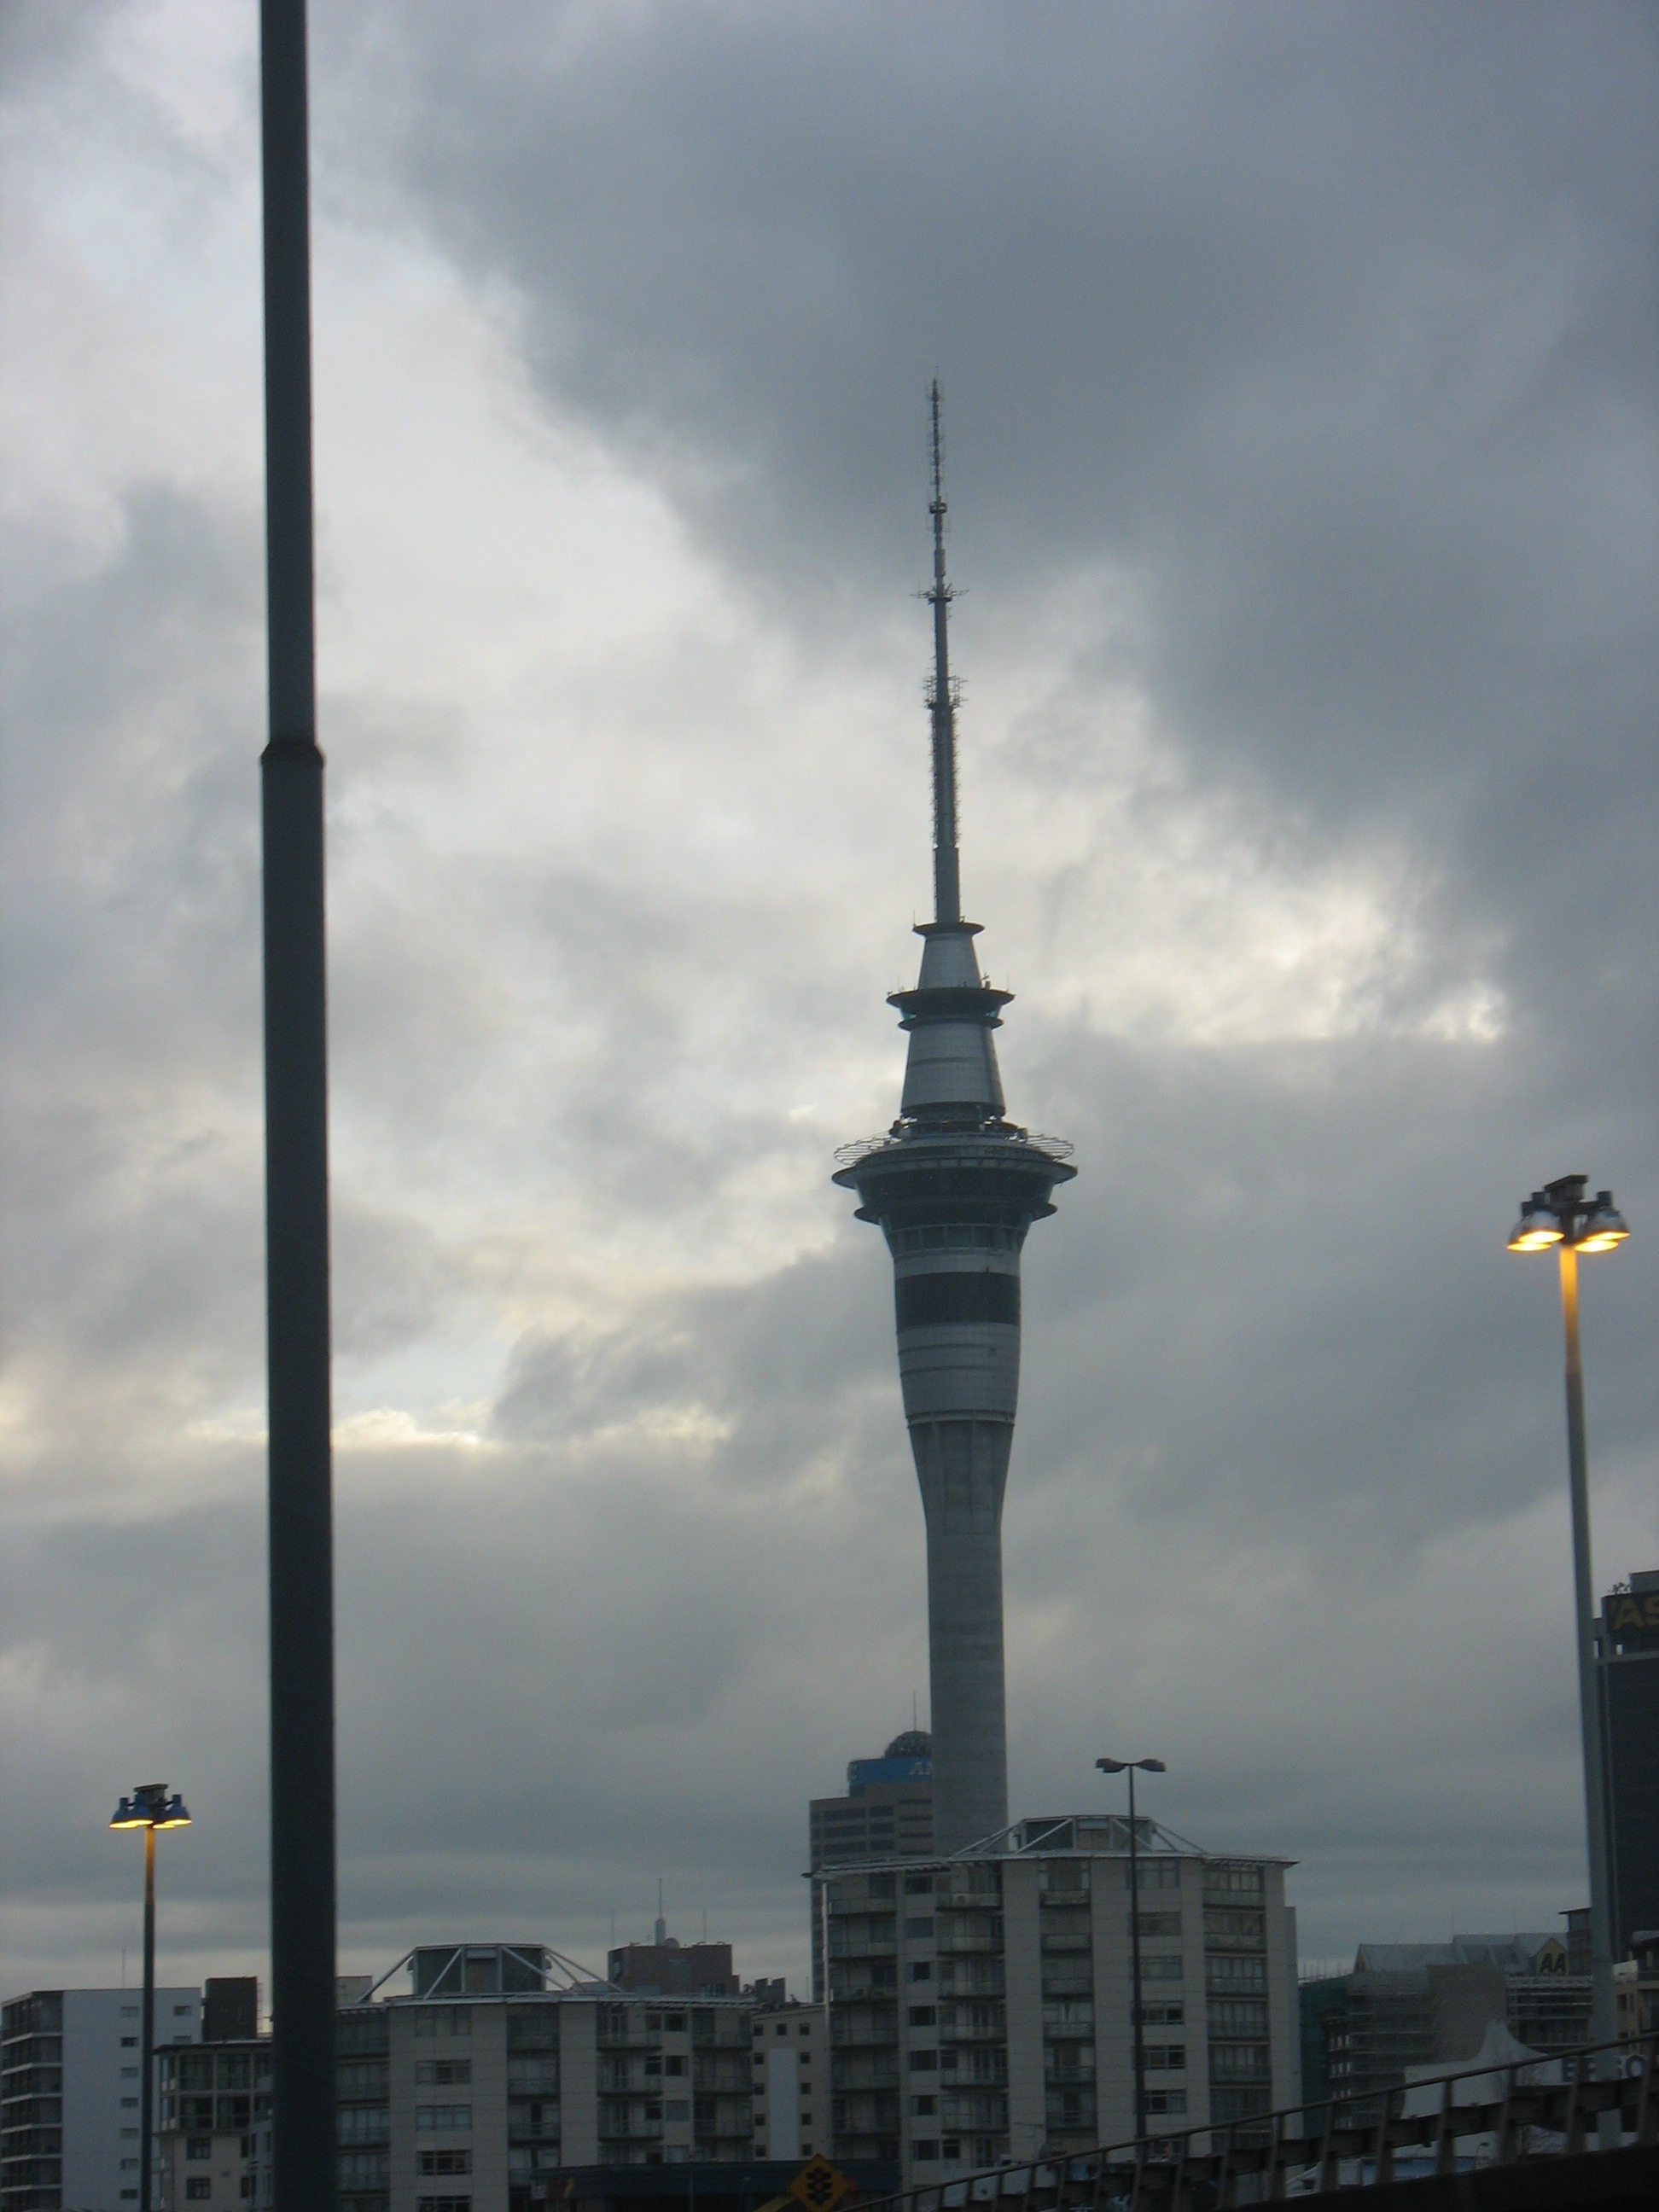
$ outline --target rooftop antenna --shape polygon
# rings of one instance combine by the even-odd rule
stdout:
[[[664,1912],[664,1885],[662,1877],[658,1878],[658,1911],[654,1928],[654,1943],[660,1949],[666,1942],[666,1925]]]
[[[961,922],[956,765],[955,713],[960,690],[949,672],[948,606],[955,593],[946,580],[944,521],[948,508],[942,489],[942,387],[936,375],[930,386],[933,579],[925,595],[933,608],[934,670],[926,694],[931,714],[933,793],[934,923],[944,926]]]

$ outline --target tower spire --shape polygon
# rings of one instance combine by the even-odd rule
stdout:
[[[948,606],[954,594],[945,578],[945,517],[948,507],[942,489],[942,391],[937,376],[930,386],[933,579],[926,594],[933,609],[934,669],[927,695],[931,714],[934,816],[933,832],[934,918],[935,924],[959,923],[961,913],[956,772],[955,710],[958,695],[949,667]]]

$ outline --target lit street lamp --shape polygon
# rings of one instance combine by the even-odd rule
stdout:
[[[191,1819],[179,1795],[163,1784],[138,1784],[130,1797],[123,1797],[109,1824],[112,1829],[139,1828],[144,1832],[145,1859],[139,2185],[138,2212],[151,2212],[154,2106],[155,1896],[155,1838],[157,1829],[189,1826]]]
[[[1565,1340],[1565,1389],[1583,1764],[1585,1791],[1591,1943],[1591,2041],[1606,2045],[1616,2038],[1605,1783],[1595,1637],[1595,1619],[1577,1291],[1577,1255],[1613,1250],[1630,1235],[1607,1189],[1587,1196],[1587,1177],[1579,1174],[1557,1179],[1525,1199],[1507,1249],[1522,1254],[1557,1249]]]
[[[1164,1761],[1152,1757],[1128,1762],[1103,1757],[1096,1760],[1097,1769],[1107,1774],[1127,1773],[1128,1780],[1129,1869],[1133,2033],[1135,2134],[1138,2140],[1146,2135],[1146,2097],[1140,1940],[1140,1905],[1138,1878],[1138,1832],[1135,1809],[1135,1771],[1166,1772]]]

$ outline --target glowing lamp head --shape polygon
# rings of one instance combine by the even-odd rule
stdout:
[[[1576,1241],[1576,1248],[1581,1252],[1594,1253],[1612,1250],[1628,1238],[1630,1232],[1625,1219],[1613,1205],[1610,1191],[1597,1193],[1594,1209]]]
[[[1541,1192],[1535,1192],[1522,1202],[1520,1217],[1508,1241],[1508,1250],[1526,1253],[1546,1249],[1562,1242],[1564,1233],[1559,1221]]]
[[[171,1792],[164,1783],[139,1785],[130,1796],[123,1796],[109,1824],[112,1829],[149,1829],[181,1827],[191,1824],[190,1816],[179,1793]]]

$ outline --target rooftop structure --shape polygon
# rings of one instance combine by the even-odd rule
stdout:
[[[1074,1173],[1063,1147],[1007,1120],[993,1035],[1012,994],[981,978],[973,943],[980,926],[963,919],[960,892],[955,716],[960,691],[950,670],[939,388],[932,387],[933,677],[928,687],[933,789],[933,920],[917,927],[924,945],[917,987],[890,995],[910,1041],[900,1114],[885,1135],[844,1148],[835,1182],[858,1194],[858,1217],[882,1227],[894,1261],[897,1343],[903,1402],[927,1521],[932,1750],[936,1848],[947,1852],[1005,1827],[1008,1818],[1000,1528],[1018,1393],[1020,1343],[1020,1254],[1030,1223],[1052,1212],[1051,1191]]]

